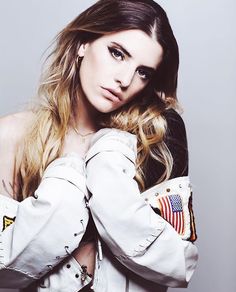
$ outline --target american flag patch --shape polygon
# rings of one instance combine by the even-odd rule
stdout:
[[[177,232],[181,235],[184,233],[184,218],[182,201],[180,195],[176,194],[178,195],[169,195],[158,198],[161,208],[161,216],[172,225]]]

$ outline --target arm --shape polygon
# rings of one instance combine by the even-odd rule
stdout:
[[[74,155],[69,157],[59,158],[52,162],[45,171],[41,182],[33,197],[29,197],[20,203],[0,195],[0,211],[1,221],[7,217],[12,218],[16,217],[13,223],[9,225],[1,226],[1,239],[0,243],[1,247],[0,268],[0,287],[15,288],[22,288],[27,286],[34,281],[40,278],[68,256],[79,244],[84,233],[88,220],[88,212],[85,202],[86,187],[83,172],[83,161]],[[74,258],[70,258],[72,269],[66,269],[64,265],[61,270],[65,276],[67,272],[71,281],[70,287],[77,291],[80,286],[76,277],[71,277],[71,270],[76,270]]]
[[[128,268],[142,277],[160,284],[173,287],[186,287],[196,267],[197,255],[197,249],[191,242],[182,240],[174,228],[152,210],[152,208],[141,198],[137,183],[134,179],[135,173],[135,166],[136,140],[133,135],[119,131],[113,129],[98,139],[94,144],[87,156],[87,185],[92,195],[89,206],[99,233],[102,238],[109,247],[117,259]]]

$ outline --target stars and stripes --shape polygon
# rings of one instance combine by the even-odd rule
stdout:
[[[161,213],[162,217],[170,223],[175,229],[178,233],[182,235],[184,232],[184,218],[182,201],[180,195],[176,194],[177,195],[169,195],[158,198],[159,203],[161,207]]]

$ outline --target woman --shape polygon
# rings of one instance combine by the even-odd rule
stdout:
[[[1,197],[3,213],[7,210],[8,216],[3,216],[2,239],[4,249],[3,253],[0,286],[24,288],[33,281],[47,274],[42,283],[28,289],[55,291],[77,291],[92,281],[90,275],[95,264],[93,286],[95,291],[166,291],[166,286],[186,286],[195,268],[197,258],[196,247],[188,240],[194,240],[194,231],[183,240],[174,227],[160,216],[139,196],[140,192],[162,181],[178,176],[187,175],[187,156],[184,126],[178,115],[173,109],[177,107],[176,94],[178,63],[178,48],[166,15],[162,8],[155,1],[101,0],[82,13],[58,35],[55,48],[50,57],[50,64],[38,91],[43,103],[32,111],[3,118],[1,122],[1,194],[10,195],[21,203]],[[94,262],[93,253],[95,249],[93,221],[89,221],[88,206],[99,234],[98,247],[102,244],[103,256],[99,251]],[[176,133],[167,135],[175,118],[181,126],[181,137]],[[9,128],[17,132],[13,142]],[[159,201],[157,211],[163,216]],[[81,238],[89,243],[85,245],[81,244]],[[169,141],[177,136],[177,142]],[[136,141],[138,147],[136,160]],[[93,254],[86,258],[86,253]],[[60,228],[54,229],[60,223]]]

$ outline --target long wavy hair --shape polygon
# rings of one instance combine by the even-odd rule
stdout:
[[[48,58],[46,70],[43,72],[38,92],[40,103],[34,110],[34,118],[25,139],[18,175],[20,186],[20,194],[22,198],[32,195],[40,183],[43,173],[48,164],[61,155],[67,129],[70,124],[71,118],[75,117],[80,88],[78,62],[77,57],[79,48],[83,43],[92,41],[104,35],[125,30],[138,29],[155,38],[163,48],[163,58],[155,73],[154,77],[140,95],[128,104],[110,114],[101,114],[99,121],[101,127],[113,127],[131,132],[138,136],[138,150],[136,179],[141,190],[145,189],[145,177],[144,166],[150,156],[164,165],[165,169],[158,182],[169,178],[173,164],[172,157],[164,141],[167,125],[163,114],[166,109],[177,106],[176,90],[179,60],[178,46],[165,12],[157,3],[151,0],[100,0],[83,12],[64,28],[57,36],[54,41],[55,46]]]

